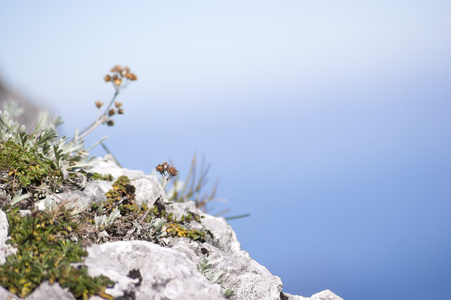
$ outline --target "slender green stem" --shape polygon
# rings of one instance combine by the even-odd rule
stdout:
[[[72,140],[78,141],[84,137],[94,129],[101,124],[107,120],[104,120],[108,113],[115,100],[119,94],[120,90],[116,90],[116,91],[113,97],[104,112],[93,122],[91,124],[81,131],[79,136],[72,138]]]
[[[166,177],[164,177],[164,180],[162,188],[161,188],[159,193],[157,195],[156,199],[157,201],[160,196],[162,192],[163,192],[166,185],[169,180],[166,179]],[[149,206],[146,212],[143,216],[138,223],[139,224],[143,221],[148,214],[151,208],[151,206]]]
[[[230,220],[242,218],[251,216],[249,215],[251,214],[244,214],[242,215],[234,216],[225,218],[225,220],[228,220],[226,221]]]
[[[97,127],[105,122],[109,118],[105,118],[107,117],[103,115],[100,118],[96,119],[96,120],[92,126],[81,135],[77,137],[77,140],[81,140],[82,139],[91,132]]]

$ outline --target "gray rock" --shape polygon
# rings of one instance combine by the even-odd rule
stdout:
[[[130,241],[126,242],[113,242],[100,245],[94,245],[88,248],[88,256],[84,262],[91,276],[105,275],[117,283],[114,288],[105,291],[115,297],[121,297],[124,293],[136,295],[136,299],[206,299],[224,299],[219,285],[211,285],[207,279],[198,272],[195,264],[188,259],[185,254],[144,241]]]
[[[185,253],[190,259],[197,264],[203,256],[202,252],[207,253],[209,262],[212,264],[212,269],[213,273],[224,273],[219,282],[223,286],[233,291],[235,295],[230,299],[243,300],[265,299],[270,300],[280,299],[280,295],[283,285],[280,278],[271,274],[266,268],[250,258],[247,252],[241,250],[236,253],[229,253],[222,251],[208,243],[199,244],[186,238],[172,238],[170,242],[170,247],[176,251]]]
[[[325,290],[323,291],[315,294],[310,297],[311,298],[293,295],[287,293],[283,293],[283,295],[282,300],[342,300],[344,299],[340,297],[333,293],[333,292],[329,290]]]
[[[20,299],[20,298],[12,294],[6,289],[1,286],[0,287],[0,300],[16,300]]]
[[[16,254],[17,249],[16,249],[10,245],[5,243],[8,238],[8,229],[9,227],[6,215],[1,209],[0,211],[0,264],[4,264],[6,261],[6,257],[12,254]]]
[[[27,300],[43,300],[41,299],[50,300],[75,300],[75,298],[71,292],[67,289],[63,289],[57,282],[49,286],[48,282],[43,282],[38,288],[25,298]]]

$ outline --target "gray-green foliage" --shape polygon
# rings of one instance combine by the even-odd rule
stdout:
[[[219,270],[221,271],[215,273],[212,268],[212,264],[207,256],[205,256],[200,259],[198,264],[197,267],[198,271],[202,274],[208,279],[210,283],[215,284],[219,283],[219,281],[224,275],[226,273],[225,270]],[[221,287],[224,295],[227,299],[233,295],[233,291],[221,284]]]
[[[19,190],[11,200],[11,195],[7,195],[7,201],[11,203],[11,206],[13,206],[23,200],[25,200],[29,198],[30,196],[31,195],[27,194],[22,195],[22,190]]]
[[[150,229],[149,234],[151,238],[160,238],[166,236],[167,233],[166,232],[162,230],[165,223],[165,219],[163,218],[152,218],[151,222],[150,223]]]
[[[82,151],[84,144],[82,140],[75,141],[71,141],[65,136],[59,137],[56,127],[62,123],[60,118],[51,118],[47,112],[40,115],[40,121],[36,126],[36,128],[32,134],[28,134],[24,125],[22,125],[14,119],[20,118],[23,112],[19,106],[12,102],[7,102],[4,106],[4,110],[0,112],[0,141],[4,142],[11,141],[27,150],[32,150],[43,158],[52,160],[63,172],[66,178],[68,175],[67,171],[71,169],[86,167],[90,165],[92,159],[87,153]]]
[[[102,205],[102,209],[101,210],[99,206],[99,213],[100,215],[95,214],[94,220],[95,222],[95,226],[96,230],[101,230],[110,226],[117,218],[121,216],[120,210],[116,207],[114,209],[109,215],[103,214],[105,211]]]

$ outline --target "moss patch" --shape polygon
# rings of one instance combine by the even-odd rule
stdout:
[[[106,299],[114,299],[105,293],[105,288],[115,284],[105,276],[93,277],[89,276],[85,265],[78,268],[71,267],[71,263],[83,262],[83,258],[87,255],[80,242],[74,242],[73,239],[78,229],[78,222],[69,211],[57,210],[50,212],[36,211],[26,216],[19,215],[16,209],[7,213],[9,225],[9,235],[11,239],[6,242],[17,248],[17,253],[6,258],[6,263],[0,267],[0,283],[12,293],[24,298],[44,281],[51,283],[58,282],[63,288],[67,287],[77,299],[87,299],[92,295],[98,295]]]

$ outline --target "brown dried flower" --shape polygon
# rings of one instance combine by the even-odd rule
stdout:
[[[175,167],[171,166],[166,162],[162,162],[164,163],[157,165],[156,170],[168,180],[177,175],[178,173],[178,172]]]
[[[110,119],[109,120],[108,119],[106,123],[108,127],[109,125],[110,127],[114,126],[114,120]]]
[[[116,108],[120,108],[122,105],[122,103],[117,101],[114,103],[114,104]]]
[[[166,171],[167,167],[167,162],[163,162],[163,164],[162,164],[157,165],[156,169],[158,173],[159,172],[161,174],[162,174]]]
[[[123,108],[119,108],[117,112],[117,113],[121,115],[124,114],[124,109]]]
[[[128,67],[122,67],[121,65],[117,65],[110,69],[111,74],[107,74],[104,78],[105,82],[112,82],[116,90],[116,92],[120,92],[121,88],[125,88],[130,82],[131,81],[136,81],[138,76],[134,75],[136,74],[130,73],[130,68]]]
[[[137,80],[137,76],[135,74],[131,73],[127,73],[126,75],[125,73],[125,77],[131,81],[135,81]]]
[[[121,72],[122,68],[120,65],[117,65],[113,67],[110,71],[114,73],[115,72]]]
[[[95,103],[96,108],[100,109],[104,104],[104,103],[99,100],[98,99]]]
[[[114,116],[116,114],[116,110],[113,108],[112,108],[108,111],[108,115],[110,116]]]
[[[177,176],[178,172],[175,167],[171,166],[170,165],[167,169],[167,173],[173,177],[173,176]]]

